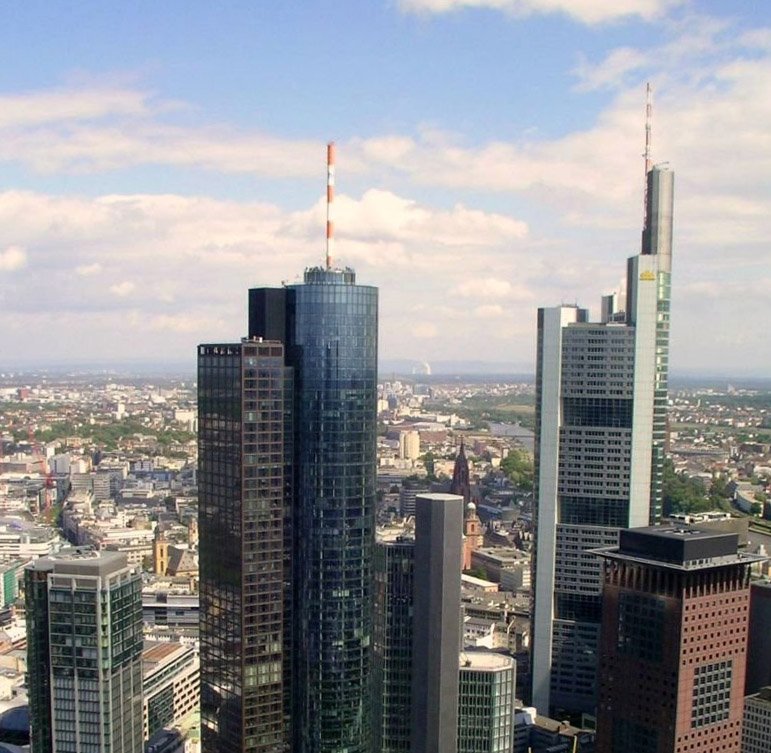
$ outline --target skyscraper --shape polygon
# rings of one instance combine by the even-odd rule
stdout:
[[[285,449],[285,390],[287,379],[282,342],[244,341],[240,343],[200,345],[198,353],[200,573],[200,629],[202,738],[205,753],[278,753],[289,748],[288,691],[288,618],[289,568],[286,560],[285,527],[288,454]]]
[[[666,428],[673,175],[666,167],[650,167],[646,176],[646,214],[642,253],[627,260],[626,296],[605,297],[601,322],[590,322],[588,312],[574,305],[539,309],[537,343],[535,477],[536,531],[532,655],[533,703],[547,714],[550,708],[573,712],[593,712],[595,705],[597,653],[600,620],[601,574],[599,564],[588,549],[616,544],[621,528],[647,525],[661,517],[662,479]]]
[[[356,284],[352,269],[312,268],[305,271],[304,283],[277,289],[263,288],[250,290],[249,337],[271,337],[284,342],[286,363],[293,373],[292,411],[294,430],[291,438],[293,471],[292,520],[292,548],[294,589],[293,702],[294,747],[298,753],[369,753],[371,742],[370,667],[371,660],[372,554],[374,543],[375,503],[377,336],[377,289]]]
[[[374,565],[373,681],[373,753],[411,753],[412,667],[414,560],[414,538],[403,534],[387,537],[379,535],[375,546]]]
[[[740,753],[749,606],[750,566],[764,556],[739,553],[737,534],[662,526],[621,531],[619,544],[599,552],[604,562],[604,580],[596,750],[600,753],[647,751],[654,753],[683,753],[687,751]]]
[[[407,532],[379,531],[375,551],[375,592],[373,669],[374,753],[421,753],[428,751],[452,752],[457,744],[453,731],[457,724],[458,702],[458,656],[461,639],[461,552],[463,497],[451,494],[419,493],[416,500],[414,536]]]
[[[450,494],[424,494],[416,498],[414,596],[412,706],[412,753],[455,753],[457,746],[459,671],[458,657],[461,645],[461,604],[460,595],[462,548],[463,497]]]
[[[356,284],[354,270],[333,268],[331,261],[332,222],[328,215],[326,266],[306,269],[303,284],[249,290],[248,337],[240,343],[199,346],[199,494],[200,498],[202,722],[205,753],[291,750],[295,753],[371,753],[370,677],[372,586],[375,506],[377,335],[377,289]],[[328,146],[328,207],[332,200],[334,147]]]
[[[126,554],[78,549],[39,559],[25,568],[25,584],[28,650],[28,675],[33,753],[143,753],[143,739],[141,578],[136,570],[128,566]]]
[[[458,753],[511,753],[514,736],[513,726],[515,706],[516,665],[515,660],[497,652],[463,652],[460,657],[459,701],[458,706]]]

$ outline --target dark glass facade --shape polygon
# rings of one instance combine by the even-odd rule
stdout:
[[[285,663],[287,659],[284,636],[290,606],[285,535],[287,473],[285,389],[288,378],[282,343],[245,341],[236,344],[200,345],[198,353],[199,419],[200,623],[202,740],[205,753],[277,753],[288,750],[290,725],[287,717]]]
[[[356,285],[353,270],[307,269],[303,283],[280,289],[255,289],[250,292],[249,337],[260,337],[285,332],[286,362],[293,372],[292,501],[292,557],[295,609],[293,620],[292,674],[293,750],[299,753],[370,753],[371,744],[370,665],[372,621],[371,577],[375,506],[377,326],[377,289]]]
[[[373,693],[374,753],[409,753],[411,748],[412,664],[414,555],[414,541],[410,539],[376,542],[374,558]]]

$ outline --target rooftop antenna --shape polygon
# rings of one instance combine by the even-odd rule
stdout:
[[[334,226],[332,216],[332,206],[334,198],[334,181],[335,159],[335,143],[330,141],[327,145],[327,199],[326,208],[327,212],[326,219],[326,269],[330,270],[332,266],[332,249],[334,237]]]
[[[647,243],[649,223],[648,208],[648,175],[652,169],[651,149],[652,133],[652,88],[650,82],[646,82],[646,89],[645,132],[645,149],[643,154],[644,162],[644,193],[643,200],[644,208],[642,243],[642,250],[643,255],[651,252],[646,249]]]
[[[645,150],[643,156],[645,160],[645,171],[646,177],[652,168],[651,153],[651,135],[652,113],[652,88],[649,81],[646,85],[646,108],[645,131]]]

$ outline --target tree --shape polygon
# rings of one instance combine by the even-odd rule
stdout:
[[[511,449],[506,457],[502,459],[500,467],[509,480],[518,488],[524,491],[532,491],[533,487],[534,471],[533,457],[524,450]]]
[[[671,459],[667,458],[664,463],[663,482],[663,498],[664,514],[705,512],[712,509],[714,505],[712,501],[707,495],[704,483],[699,477],[691,477],[686,474],[677,472]]]

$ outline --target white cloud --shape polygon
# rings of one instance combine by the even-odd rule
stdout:
[[[26,128],[37,125],[71,121],[99,119],[111,116],[137,116],[149,114],[151,110],[150,95],[144,92],[130,89],[96,88],[70,88],[0,96],[0,128],[7,128],[11,126],[22,126]]]
[[[119,283],[114,284],[109,287],[109,291],[113,294],[119,297],[125,297],[133,293],[136,288],[135,282],[129,281],[124,281]]]
[[[455,293],[465,298],[469,297],[480,298],[502,298],[507,296],[511,290],[511,283],[501,278],[477,278],[464,281],[455,288]]]
[[[0,252],[0,271],[12,272],[23,268],[27,263],[27,252],[22,248],[14,245],[10,245]]]
[[[423,339],[430,339],[438,337],[439,332],[438,328],[435,323],[426,322],[419,322],[414,325],[412,332],[416,338]]]
[[[590,65],[583,57],[574,72],[579,79],[579,84],[576,88],[580,91],[589,91],[607,88],[615,88],[628,79],[630,73],[640,71],[648,62],[648,57],[639,50],[627,47],[614,49],[600,64]]]
[[[504,310],[502,306],[495,304],[489,304],[485,305],[479,306],[474,309],[473,314],[476,318],[483,319],[496,319],[502,317],[504,314]]]
[[[94,263],[81,265],[77,266],[75,270],[77,275],[85,277],[96,275],[101,273],[102,269],[102,265],[97,262]]]
[[[404,12],[423,13],[443,13],[473,8],[483,8],[500,11],[516,16],[525,16],[533,14],[559,13],[567,15],[580,22],[590,25],[617,21],[632,17],[636,17],[649,21],[660,17],[682,0],[625,0],[621,3],[607,0],[399,0],[399,6]]]

